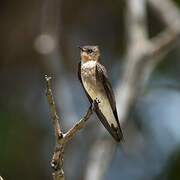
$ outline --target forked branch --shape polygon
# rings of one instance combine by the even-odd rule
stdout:
[[[56,112],[55,105],[51,88],[51,77],[45,75],[46,85],[46,94],[50,109],[53,121],[53,124],[55,136],[55,149],[53,157],[51,162],[51,166],[53,169],[53,179],[56,180],[63,180],[65,179],[64,175],[63,166],[63,155],[65,144],[81,129],[82,129],[86,121],[89,119],[93,112],[93,107],[92,105],[89,107],[87,112],[84,117],[77,122],[67,133],[63,133],[60,125],[58,119],[59,121],[59,117],[58,117]]]

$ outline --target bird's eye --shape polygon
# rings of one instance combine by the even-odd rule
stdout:
[[[88,49],[87,52],[89,54],[93,52],[91,49]]]

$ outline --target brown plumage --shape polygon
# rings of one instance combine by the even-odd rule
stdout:
[[[118,118],[116,107],[115,99],[111,84],[110,83],[104,66],[99,63],[98,60],[100,55],[99,51],[98,46],[83,46],[85,47],[80,47],[81,51],[81,62],[79,63],[78,72],[78,77],[91,104],[94,100],[96,100],[100,103],[96,104],[95,111],[98,117],[102,123],[109,132],[114,138],[115,140],[119,142],[123,139],[123,135]]]

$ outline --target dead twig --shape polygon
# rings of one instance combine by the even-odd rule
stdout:
[[[53,124],[55,136],[55,149],[53,157],[51,162],[51,166],[53,169],[53,179],[56,180],[64,180],[63,161],[63,155],[65,144],[81,129],[82,129],[85,123],[90,117],[92,115],[93,111],[92,104],[89,108],[87,112],[84,117],[71,128],[67,133],[63,133],[60,126],[58,121],[59,119],[56,112],[55,105],[51,88],[50,80],[51,82],[51,77],[45,75],[46,85],[46,94],[50,109],[53,121]]]

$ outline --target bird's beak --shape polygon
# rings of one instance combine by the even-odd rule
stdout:
[[[78,47],[81,51],[85,51],[84,50],[82,46],[78,46]]]

